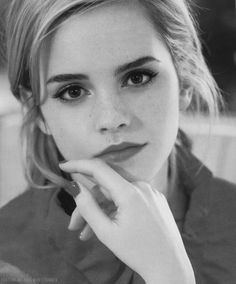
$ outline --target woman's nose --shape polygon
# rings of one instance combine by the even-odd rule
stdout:
[[[102,133],[117,132],[128,127],[130,125],[131,119],[130,114],[128,110],[128,106],[123,102],[122,102],[120,98],[110,98],[108,99],[103,99],[96,103],[95,109],[96,115],[94,116],[95,120],[96,130]]]

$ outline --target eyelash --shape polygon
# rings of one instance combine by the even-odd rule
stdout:
[[[68,103],[78,100],[81,100],[82,98],[71,99],[67,99],[63,98],[63,95],[67,93],[70,89],[75,90],[76,89],[81,91],[82,89],[85,93],[89,94],[90,92],[83,88],[83,87],[76,83],[72,83],[72,84],[67,85],[58,90],[54,96],[53,94],[53,98],[58,99],[63,102]],[[84,96],[85,95],[81,96],[84,97]],[[74,86],[74,89],[73,88]]]
[[[144,87],[152,82],[155,77],[160,73],[158,72],[154,72],[151,70],[141,69],[139,70],[134,70],[129,72],[122,81],[122,85],[120,86],[127,88],[129,87],[134,88],[140,88]],[[83,98],[87,93],[88,96],[90,92],[78,84],[77,83],[73,83],[68,85],[67,85],[58,90],[54,96],[53,94],[53,98],[57,99],[65,103],[71,103],[75,101],[79,101],[83,99]],[[81,91],[85,92],[86,94],[82,95],[78,99],[78,97],[74,99],[67,99],[63,98],[63,94],[64,96],[70,89],[73,90],[78,89]],[[148,77],[146,81],[146,82],[138,84],[130,85],[128,85],[128,81],[133,77],[131,76],[146,76]]]
[[[158,75],[158,72],[154,72],[150,70],[143,69],[137,70],[136,70],[129,72],[126,76],[124,81],[126,85],[128,81],[132,76],[136,75],[147,76],[149,77],[147,81],[146,82],[131,86],[132,87],[137,88],[144,87],[148,84],[152,82],[154,78]],[[122,87],[125,87],[123,82]],[[129,87],[129,86],[130,85],[126,86]]]

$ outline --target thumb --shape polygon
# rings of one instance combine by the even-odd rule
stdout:
[[[109,232],[112,222],[109,218],[103,211],[98,204],[92,194],[87,187],[82,184],[77,182],[77,183],[81,190],[80,194],[77,195],[75,199],[76,205],[77,203],[77,208],[76,208],[92,229],[99,239],[104,238],[102,237],[106,235],[106,232]]]

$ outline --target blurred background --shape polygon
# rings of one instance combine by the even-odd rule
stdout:
[[[226,112],[220,116],[220,119],[216,121],[214,126],[210,126],[206,118],[199,116],[197,120],[185,117],[181,118],[181,126],[190,136],[194,138],[194,152],[215,174],[228,180],[236,183],[236,0],[192,0],[195,17],[199,22],[199,32],[202,40],[204,53],[207,62],[222,92],[226,105]],[[18,103],[11,94],[6,73],[6,67],[4,41],[4,11],[11,0],[0,0],[0,206],[1,206],[20,193],[24,191],[26,185],[21,162],[20,141],[19,136],[20,124],[22,119],[20,111],[20,107]]]

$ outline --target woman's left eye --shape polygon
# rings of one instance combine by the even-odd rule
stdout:
[[[154,77],[156,77],[158,73],[157,72],[147,71],[135,71],[133,72],[128,74],[122,85],[122,87],[131,86],[136,87],[143,86],[151,82]]]

